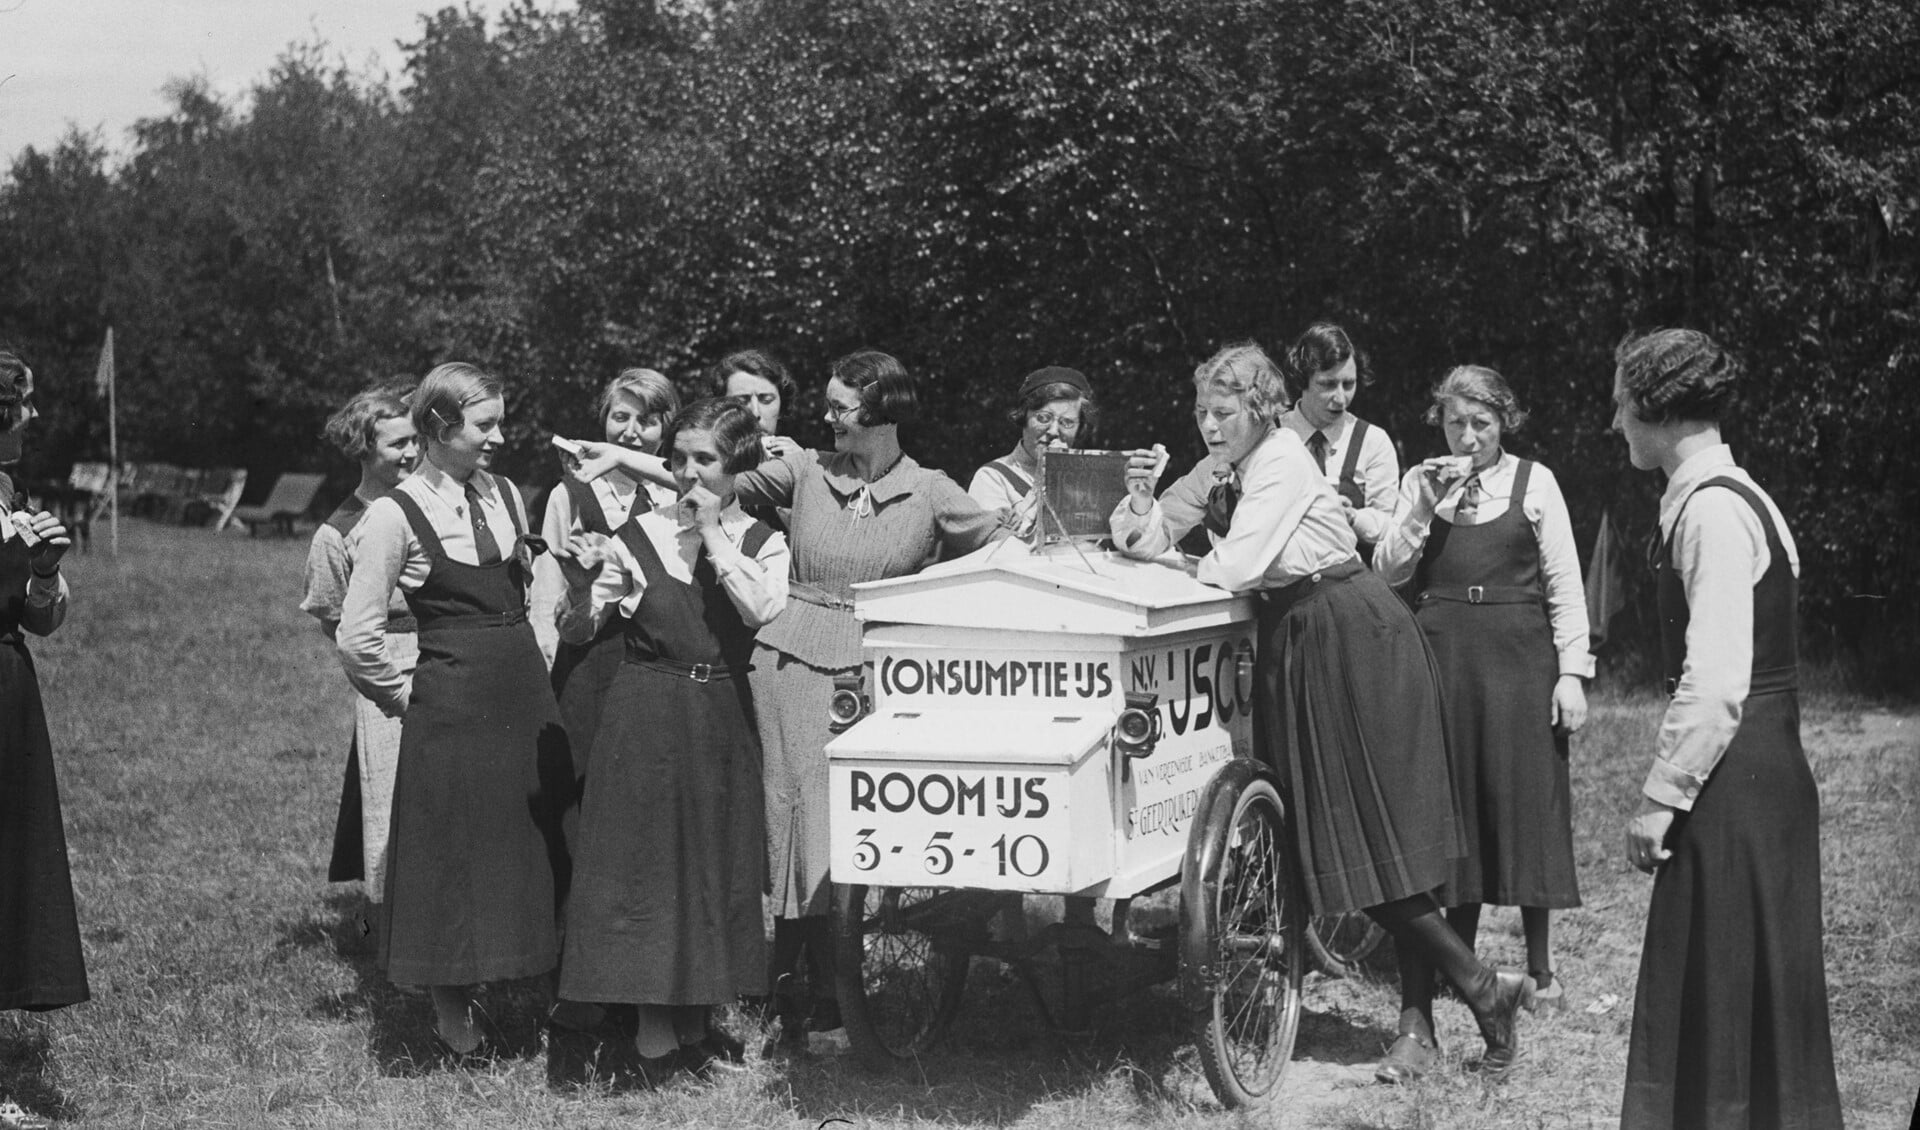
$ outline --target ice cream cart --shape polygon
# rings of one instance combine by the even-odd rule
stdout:
[[[1279,782],[1252,754],[1254,611],[1250,600],[1196,582],[1177,559],[1144,563],[1068,542],[1038,548],[1007,542],[917,575],[855,586],[856,614],[864,623],[864,676],[835,688],[836,737],[829,745],[831,869],[835,881],[841,1005],[853,1050],[872,1063],[911,1058],[938,1037],[957,1009],[971,957],[988,956],[1020,966],[1053,941],[1058,956],[1093,957],[1142,981],[1177,979],[1209,1082],[1226,1106],[1256,1106],[1272,1094],[1292,1053],[1307,948]],[[1177,885],[1180,894],[1177,938],[1134,939],[1118,915],[1113,931],[1086,927],[1008,941],[988,924],[1019,893],[1125,899]]]

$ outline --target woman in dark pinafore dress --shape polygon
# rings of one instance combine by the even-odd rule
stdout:
[[[1531,999],[1531,982],[1520,973],[1496,971],[1480,960],[1448,925],[1432,893],[1446,881],[1462,852],[1433,656],[1413,618],[1380,577],[1360,564],[1355,533],[1336,494],[1297,435],[1275,423],[1287,400],[1280,372],[1258,346],[1249,343],[1221,350],[1194,372],[1195,416],[1209,455],[1155,498],[1165,450],[1129,452],[1128,494],[1109,517],[1114,542],[1126,554],[1151,560],[1179,543],[1190,530],[1205,526],[1212,550],[1195,566],[1196,579],[1231,591],[1259,594],[1259,641],[1254,710],[1256,747],[1287,787],[1301,876],[1314,914],[1362,910],[1392,934],[1401,952],[1417,952],[1459,990],[1488,1046],[1480,1067],[1493,1076],[1509,1071],[1520,1055],[1515,1014]]]
[[[503,403],[498,382],[471,366],[455,363],[437,367],[414,394],[413,413],[426,448],[420,468],[394,491],[371,504],[352,537],[353,569],[338,636],[343,663],[361,693],[403,719],[387,882],[388,930],[381,943],[388,974],[395,983],[428,986],[436,1008],[439,1037],[457,1055],[472,1054],[483,1044],[472,1010],[471,985],[544,974],[556,965],[555,871],[565,860],[558,819],[573,782],[566,738],[525,610],[532,549],[517,488],[484,470],[499,444]],[[420,658],[410,682],[395,672],[383,646],[388,594],[398,585],[418,619]]]
[[[529,615],[551,667],[551,681],[568,733],[576,777],[583,787],[602,700],[624,657],[623,628],[617,618],[609,620],[591,640],[574,644],[558,638],[554,618],[566,585],[557,561],[549,556],[537,559]],[[549,497],[540,531],[549,548],[564,545],[569,537],[584,530],[607,536],[636,516],[672,501],[672,491],[617,470],[586,483],[568,473]],[[601,392],[599,415],[604,441],[649,454],[658,454],[666,422],[681,408],[678,394],[667,377],[651,369],[631,368],[621,371]]]
[[[1380,545],[1373,566],[1390,584],[1405,586],[1440,673],[1455,794],[1459,804],[1467,849],[1437,896],[1464,942],[1473,945],[1482,904],[1520,906],[1536,1000],[1546,1005],[1564,999],[1552,970],[1548,911],[1580,905],[1572,842],[1568,739],[1585,721],[1584,681],[1592,672],[1584,594],[1568,511],[1553,475],[1543,465],[1505,453],[1502,441],[1526,419],[1505,379],[1489,368],[1462,365],[1436,385],[1427,420],[1442,426],[1452,454],[1413,466],[1403,480],[1395,517]],[[1403,1083],[1431,1065],[1433,1047],[1416,1031],[1403,1034],[1379,1069],[1383,1078]],[[1402,955],[1402,983],[1408,1006],[1431,1018],[1431,973]]]
[[[1734,461],[1717,425],[1739,376],[1736,364],[1704,334],[1669,329],[1625,342],[1616,352],[1615,429],[1624,433],[1635,468],[1664,470],[1670,479],[1661,502],[1656,586],[1670,694],[1658,750],[1625,839],[1629,863],[1655,876],[1637,985],[1621,1123],[1624,1130],[1838,1130],[1842,1122],[1834,1068],[1823,960],[1818,792],[1800,742],[1797,689],[1797,551],[1777,507]]]
[[[68,592],[59,565],[71,542],[67,530],[54,514],[22,510],[10,477],[0,473],[0,1010],[50,1011],[86,1001],[89,994],[52,751],[37,675],[23,636],[49,635],[65,620]],[[0,348],[0,466],[19,460],[26,426],[35,417],[32,370],[13,352]],[[0,1090],[0,1110],[25,1125],[45,1125],[44,1121],[16,1106]]]
[[[766,872],[760,749],[747,679],[756,631],[785,606],[789,557],[783,537],[741,511],[733,497],[733,476],[759,463],[758,427],[748,409],[731,400],[705,400],[679,414],[666,437],[672,468],[686,489],[684,501],[624,524],[614,538],[578,536],[565,548],[569,592],[562,604],[562,637],[587,638],[606,620],[624,625],[624,658],[602,704],[593,773],[584,795],[559,992],[565,1001],[638,1005],[635,1047],[652,1075],[676,1067],[702,1071],[715,1056],[737,1056],[741,1044],[711,1029],[711,1006],[766,991],[766,954],[761,908]]]

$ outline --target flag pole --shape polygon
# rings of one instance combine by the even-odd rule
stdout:
[[[107,487],[109,495],[110,535],[110,554],[118,557],[118,501],[120,474],[117,440],[117,415],[115,365],[113,346],[113,331],[110,325],[107,329],[99,366],[98,380],[104,386],[109,408],[109,473]]]

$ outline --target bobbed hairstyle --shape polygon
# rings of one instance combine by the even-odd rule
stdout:
[[[366,388],[357,393],[328,419],[323,430],[324,438],[350,460],[362,461],[373,448],[376,438],[376,425],[385,420],[408,417],[410,411],[406,400],[408,385],[396,383]]]
[[[917,381],[896,358],[888,354],[871,349],[855,351],[834,361],[830,370],[831,377],[857,393],[861,407],[858,417],[860,424],[869,427],[890,424],[910,424],[918,418],[920,407]]]
[[[1438,426],[1443,422],[1447,401],[1458,398],[1476,401],[1492,409],[1499,419],[1503,437],[1520,430],[1529,415],[1521,407],[1508,382],[1494,369],[1476,365],[1461,365],[1450,370],[1431,390],[1431,402],[1424,415],[1425,423]]]
[[[1702,332],[1683,329],[1663,329],[1637,336],[1629,333],[1616,347],[1614,357],[1629,408],[1640,421],[1656,424],[1680,421],[1719,422],[1732,404],[1742,369],[1736,359]]]
[[[444,440],[445,433],[461,425],[468,405],[504,396],[504,387],[498,379],[471,363],[449,362],[435,367],[422,380],[410,398],[411,416],[417,431],[423,439]]]
[[[661,451],[670,457],[676,437],[683,432],[709,432],[721,458],[722,468],[727,474],[738,474],[758,466],[764,457],[757,419],[746,406],[731,398],[715,397],[695,401],[674,415],[664,429]]]
[[[1371,369],[1367,355],[1354,344],[1344,329],[1337,324],[1323,321],[1310,325],[1285,352],[1285,374],[1288,394],[1296,400],[1314,376],[1341,366],[1353,359],[1356,369],[1356,384],[1364,386],[1371,382]]]
[[[678,392],[670,380],[658,371],[638,367],[621,370],[603,389],[597,405],[597,417],[603,427],[619,396],[624,394],[640,402],[644,416],[670,417],[681,409],[681,402]]]
[[[767,381],[776,387],[782,400],[783,412],[791,410],[799,394],[799,390],[787,367],[768,352],[760,349],[745,349],[728,353],[707,371],[707,396],[718,397],[726,395],[727,378],[736,372],[744,372]]]
[[[1288,408],[1291,402],[1280,371],[1270,357],[1254,342],[1247,341],[1227,345],[1195,369],[1193,379],[1197,395],[1213,392],[1232,396],[1240,400],[1248,412],[1271,424]]]

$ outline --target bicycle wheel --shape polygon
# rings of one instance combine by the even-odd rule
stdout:
[[[1386,931],[1362,911],[1350,911],[1337,914],[1313,917],[1306,935],[1308,952],[1315,966],[1330,977],[1343,978],[1359,973],[1366,959],[1375,952],[1387,936]]]
[[[1297,1031],[1304,964],[1305,920],[1288,861],[1284,809],[1269,775],[1258,768],[1231,763],[1209,786],[1208,801],[1195,824],[1182,891],[1183,980],[1203,1069],[1215,1094],[1228,1109],[1262,1106],[1274,1096],[1291,1056]]]
[[[885,1067],[922,1055],[945,1033],[958,1009],[968,969],[970,925],[966,918],[968,892],[929,888],[870,887],[857,885],[838,887],[835,910],[839,1002],[850,1045],[863,1062],[872,1067]]]

